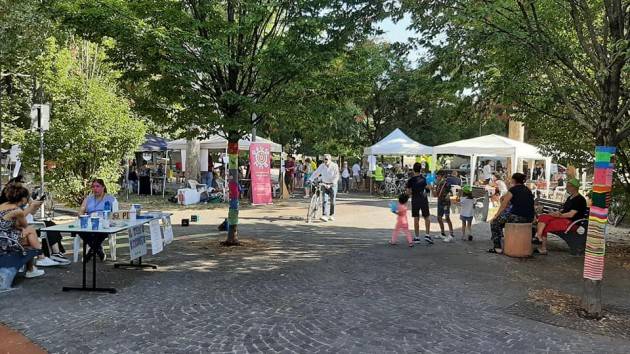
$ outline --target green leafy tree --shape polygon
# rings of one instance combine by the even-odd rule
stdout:
[[[630,8],[625,0],[590,1],[584,0],[550,1],[544,2],[512,0],[487,1],[465,0],[441,1],[402,1],[403,9],[412,12],[415,27],[420,33],[419,42],[433,49],[435,55],[443,57],[449,68],[466,73],[481,94],[501,104],[512,107],[521,120],[537,127],[543,142],[550,142],[550,136],[541,129],[548,129],[565,139],[566,144],[549,144],[575,157],[580,147],[569,141],[574,140],[586,147],[597,145],[615,146],[619,148],[620,172],[616,178],[630,191],[626,173],[630,167],[626,149],[630,135],[630,92],[628,71],[630,40]],[[585,297],[586,309],[592,315],[601,316],[601,298]],[[574,134],[566,134],[565,128],[575,128]]]
[[[374,144],[396,128],[401,128],[411,137],[427,145],[435,145],[479,134],[479,128],[483,120],[490,122],[483,130],[494,132],[496,119],[485,116],[481,106],[474,103],[475,96],[458,94],[466,87],[467,82],[460,77],[447,77],[439,74],[439,63],[431,61],[422,62],[414,69],[406,59],[405,48],[395,44],[365,41],[356,44],[335,58],[322,69],[298,80],[281,96],[272,101],[270,112],[277,118],[266,123],[265,129],[273,138],[303,153],[312,154],[329,153],[350,156],[361,156],[364,147]]]
[[[11,144],[19,142],[23,138],[24,130],[29,128],[30,122],[29,114],[33,96],[33,83],[36,77],[36,60],[45,48],[45,40],[54,28],[45,14],[44,7],[41,1],[31,0],[0,0],[0,139],[4,143],[1,147],[6,148],[7,143]]]
[[[153,113],[153,117],[167,126],[185,131],[189,138],[198,138],[217,133],[227,138],[230,143],[235,144],[252,128],[252,113],[259,113],[270,95],[282,92],[290,82],[325,63],[350,42],[363,37],[372,31],[372,22],[384,17],[383,1],[353,0],[313,0],[291,1],[229,0],[218,2],[207,0],[155,1],[65,0],[58,2],[57,7],[66,23],[72,24],[81,34],[96,38],[109,35],[118,43],[109,54],[124,73],[123,79],[132,90],[137,109]],[[238,202],[233,195],[229,217],[230,225],[226,245],[238,244]],[[230,160],[230,183],[237,183],[238,158]]]
[[[66,47],[60,47],[51,38],[47,51],[40,61],[43,72],[41,79],[42,87],[50,98],[51,106],[51,119],[50,130],[45,133],[45,159],[56,162],[56,167],[46,173],[46,179],[56,198],[74,205],[78,204],[82,201],[89,189],[89,182],[95,178],[102,178],[107,184],[109,193],[116,193],[118,189],[117,183],[122,172],[121,160],[131,154],[143,141],[145,133],[144,124],[133,116],[127,99],[120,95],[115,82],[116,76],[105,60],[104,46],[82,41],[71,40]],[[25,166],[34,168],[39,165],[39,141],[38,134],[29,134],[26,138],[23,158]]]

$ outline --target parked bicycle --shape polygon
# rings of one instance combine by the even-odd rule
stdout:
[[[325,186],[325,184],[319,180],[311,182],[311,193],[312,195],[310,200],[309,207],[307,213],[306,222],[310,223],[318,218],[319,209],[321,208],[323,200],[323,189]]]
[[[620,225],[628,212],[629,207],[626,203],[626,198],[624,194],[619,194],[614,196],[609,208],[608,212],[608,223],[613,226],[617,226]]]

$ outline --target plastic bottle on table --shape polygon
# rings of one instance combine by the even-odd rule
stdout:
[[[129,220],[131,221],[135,221],[136,219],[136,209],[132,206],[129,210]]]

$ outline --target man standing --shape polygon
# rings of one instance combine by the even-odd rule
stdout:
[[[320,176],[323,184],[323,214],[321,220],[326,221],[334,221],[335,207],[336,196],[338,187],[338,183],[340,176],[338,165],[334,162],[332,162],[330,154],[324,154],[324,161],[315,171],[310,178],[311,182]]]
[[[459,176],[457,171],[452,171],[450,176],[447,177],[446,180],[449,185],[454,186],[461,186],[462,184],[461,178]]]
[[[285,165],[285,183],[290,194],[294,194],[294,184],[295,162],[295,158],[291,156],[290,156],[286,162]]]
[[[342,170],[341,174],[342,182],[342,193],[349,193],[350,176],[351,176],[347,161],[344,161]]]
[[[422,212],[422,216],[425,221],[425,234],[424,239],[428,244],[433,244],[433,241],[430,235],[430,216],[428,199],[427,194],[430,190],[425,178],[421,173],[422,166],[417,161],[413,166],[413,176],[407,182],[406,186],[407,190],[407,194],[411,196],[412,200],[412,216],[414,219],[414,229],[415,233],[414,242],[420,242],[419,231],[419,224],[420,212]]]
[[[361,168],[358,162],[358,160],[352,167],[353,178],[354,182],[354,187],[355,191],[358,191],[359,189],[360,184],[361,180]]]
[[[482,172],[483,179],[486,185],[489,184],[492,178],[492,168],[490,164],[490,161],[488,160],[483,167]]]
[[[385,178],[383,165],[382,163],[378,163],[374,172],[374,178],[376,190],[379,191],[382,183],[383,183]]]
[[[445,170],[440,170],[437,174],[436,197],[437,195],[437,218],[440,228],[442,237],[444,242],[451,242],[453,239],[453,227],[450,218],[450,209],[451,205],[450,196],[451,192],[449,183],[447,181]],[[445,219],[449,229],[449,235],[447,236],[444,229],[444,219]]]

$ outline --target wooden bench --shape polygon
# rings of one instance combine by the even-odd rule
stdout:
[[[16,274],[23,266],[35,257],[40,254],[41,251],[33,249],[27,249],[23,252],[14,252],[7,254],[0,255],[0,291],[10,289]]]
[[[570,253],[573,255],[584,255],[588,225],[589,208],[587,208],[582,218],[570,224],[564,232],[554,232],[552,233],[561,238],[566,242],[570,249]],[[542,207],[542,214],[549,214],[553,212],[559,211],[563,208],[563,203],[547,199],[540,198],[535,201]],[[534,224],[534,236],[536,226]]]

